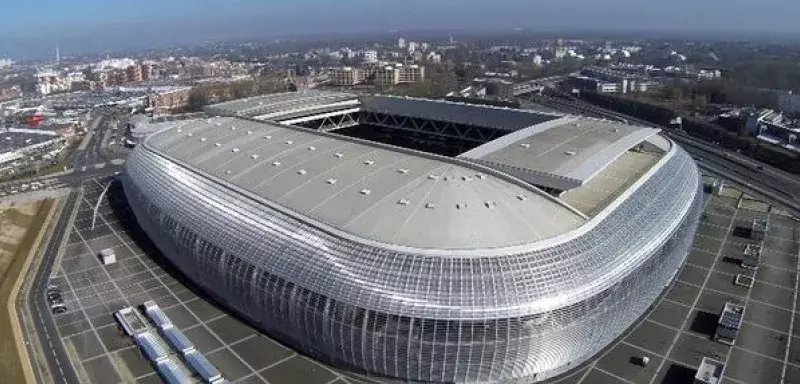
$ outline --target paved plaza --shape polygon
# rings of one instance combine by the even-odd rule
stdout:
[[[677,280],[637,325],[588,364],[553,382],[562,383],[690,383],[702,358],[707,356],[727,363],[724,383],[800,383],[800,332],[797,321],[797,279],[800,224],[763,204],[742,197],[707,195],[704,215],[691,253]],[[332,368],[303,356],[260,333],[197,292],[168,265],[138,227],[125,202],[120,186],[116,183],[101,201],[93,229],[93,208],[108,180],[96,180],[84,185],[84,195],[52,283],[62,288],[69,312],[55,316],[59,332],[79,376],[84,382],[113,383],[119,382],[154,383],[162,381],[129,336],[120,333],[112,314],[125,306],[136,307],[149,300],[154,300],[191,341],[232,383],[305,383],[310,384],[371,382],[364,377]],[[732,257],[739,255],[747,241],[734,233],[737,226],[747,226],[754,217],[769,220],[769,230],[765,239],[761,265],[756,272],[741,268]],[[729,346],[712,340],[720,311],[727,300],[745,304],[745,320],[735,346]],[[104,248],[112,248],[118,257],[115,264],[102,266],[97,255]],[[755,277],[752,288],[737,286],[733,280],[738,273]],[[645,354],[651,359],[645,368],[635,363]]]

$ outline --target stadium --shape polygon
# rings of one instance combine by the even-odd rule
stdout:
[[[625,332],[673,281],[690,248],[699,219],[702,198],[700,176],[694,160],[658,130],[581,117],[408,98],[308,91],[264,96],[215,105],[205,111],[217,117],[181,121],[146,138],[127,159],[122,179],[125,193],[139,224],[162,252],[181,272],[216,300],[296,350],[335,365],[391,380],[419,382],[541,382],[577,368]]]

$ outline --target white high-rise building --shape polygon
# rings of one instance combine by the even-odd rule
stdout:
[[[417,49],[417,43],[412,41],[413,42],[408,42],[408,52],[411,53],[415,52]]]
[[[533,58],[533,64],[536,66],[541,66],[542,64],[542,57],[539,55],[535,55]]]
[[[363,52],[363,58],[364,62],[369,63],[376,63],[378,60],[378,52],[375,50],[366,50],[364,51]]]
[[[400,49],[404,49],[406,46],[406,40],[403,38],[399,38],[397,44],[397,45]]]

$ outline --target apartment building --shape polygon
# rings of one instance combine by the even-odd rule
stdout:
[[[425,67],[417,65],[407,65],[398,64],[394,65],[379,67],[367,67],[361,68],[347,67],[335,68],[330,71],[329,76],[332,85],[343,86],[351,86],[363,83],[371,83],[377,85],[392,85],[421,82],[425,80]]]
[[[332,85],[343,86],[352,86],[357,84],[363,81],[361,70],[362,69],[350,67],[344,67],[340,68],[336,68],[332,69],[329,75]]]

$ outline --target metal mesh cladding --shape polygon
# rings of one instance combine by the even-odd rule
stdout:
[[[546,248],[520,253],[502,253],[485,257],[437,257],[400,251],[370,243],[358,243],[310,225],[299,218],[282,213],[140,146],[127,160],[123,181],[128,200],[141,226],[159,248],[186,276],[225,304],[252,320],[268,333],[313,356],[357,370],[410,381],[482,382],[521,378],[535,381],[552,377],[575,367],[609,344],[639,318],[675,276],[690,247],[699,216],[702,196],[697,168],[685,152],[676,148],[664,165],[618,207],[593,228],[568,241]]]

